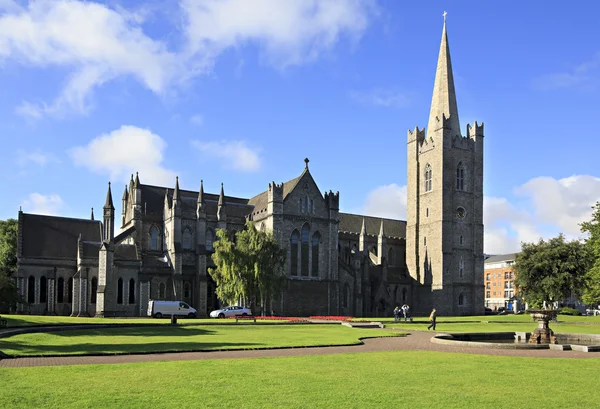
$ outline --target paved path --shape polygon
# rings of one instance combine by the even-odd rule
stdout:
[[[18,367],[41,366],[104,364],[130,363],[139,362],[176,361],[211,359],[298,356],[351,353],[408,350],[415,350],[505,356],[538,357],[543,358],[600,358],[600,353],[588,353],[572,351],[542,350],[495,349],[491,348],[472,348],[434,344],[429,341],[435,333],[424,331],[409,331],[409,335],[405,337],[392,337],[365,339],[363,345],[352,346],[295,348],[264,350],[227,351],[172,353],[166,353],[135,355],[91,356],[76,356],[0,359],[0,367]],[[380,330],[373,330],[375,335]]]

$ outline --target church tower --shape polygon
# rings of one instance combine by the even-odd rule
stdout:
[[[441,315],[460,315],[483,314],[484,305],[483,268],[483,124],[467,125],[466,136],[461,135],[451,61],[444,12],[444,24],[438,59],[430,112],[427,129],[416,129],[408,132],[408,169],[406,254],[408,270],[415,283],[415,296],[421,313],[436,308]]]

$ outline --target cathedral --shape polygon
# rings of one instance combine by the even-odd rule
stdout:
[[[222,183],[219,194],[204,192],[202,180],[197,191],[180,190],[178,178],[171,187],[143,184],[143,175],[134,174],[122,194],[120,215],[116,214],[110,182],[101,220],[70,218],[18,213],[18,252],[17,286],[26,303],[19,305],[19,313],[83,316],[146,316],[150,299],[184,301],[197,309],[199,316],[205,317],[220,305],[208,269],[214,266],[211,257],[217,229],[223,229],[232,235],[244,228],[246,221],[251,219],[257,229],[271,231],[287,254],[283,273],[287,279],[281,294],[259,307],[264,313],[285,316],[337,315],[363,317],[390,316],[395,306],[408,303],[414,315],[426,314],[435,307],[440,315],[482,315],[484,311],[483,196],[483,124],[467,125],[465,137],[461,133],[446,27],[444,23],[427,129],[408,130],[407,151],[407,222],[339,212],[339,192],[321,192],[309,168],[309,159],[299,164],[299,176],[284,183],[265,183],[266,190],[251,198],[227,197]]]

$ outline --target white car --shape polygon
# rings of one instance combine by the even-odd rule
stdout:
[[[586,309],[586,315],[589,316],[596,316],[600,315],[600,309]]]
[[[251,316],[252,314],[251,310],[247,308],[239,306],[230,306],[219,310],[215,310],[210,313],[210,318],[219,318],[234,317],[237,315],[247,316]]]

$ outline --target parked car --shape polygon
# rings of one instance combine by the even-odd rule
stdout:
[[[596,316],[600,315],[600,309],[586,309],[586,315],[591,316]]]
[[[251,310],[247,308],[239,306],[230,306],[225,308],[217,310],[211,311],[210,316],[212,318],[221,318],[234,317],[237,315],[248,316],[252,315]]]
[[[493,314],[493,310],[491,308],[487,307],[485,307],[485,315],[488,315]]]

